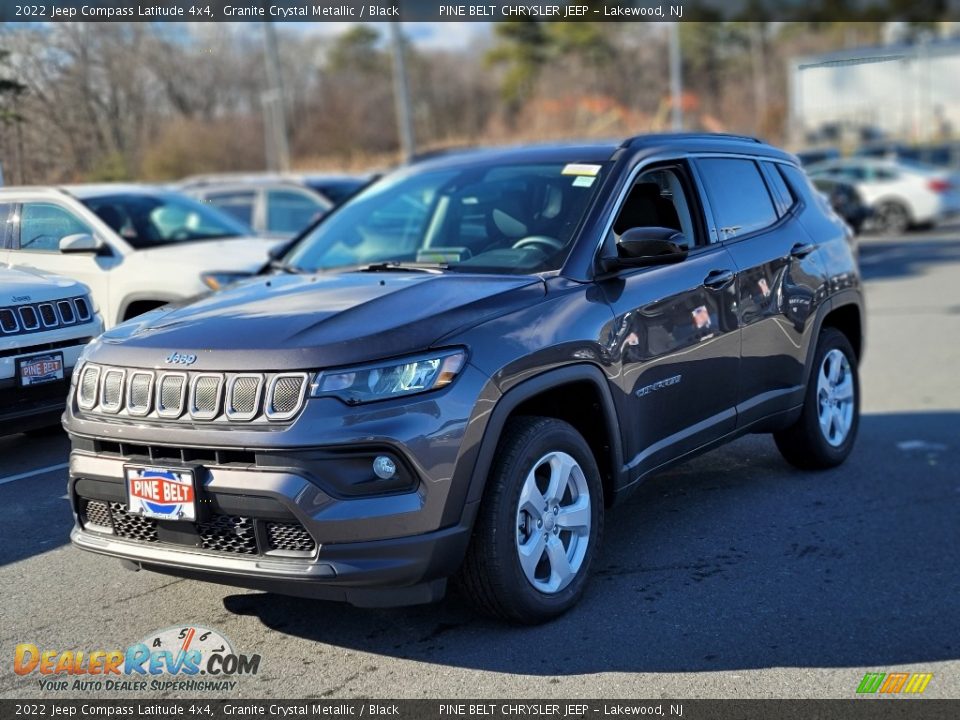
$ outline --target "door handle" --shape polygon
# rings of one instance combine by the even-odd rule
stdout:
[[[817,249],[817,245],[810,243],[797,243],[791,248],[790,255],[795,258],[803,258],[810,254]]]
[[[724,288],[734,280],[735,276],[734,272],[730,270],[712,270],[706,277],[703,282],[704,287],[714,290],[720,290]]]

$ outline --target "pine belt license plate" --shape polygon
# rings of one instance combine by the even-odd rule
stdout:
[[[137,466],[125,466],[129,512],[157,519],[180,521],[193,521],[197,520],[195,478],[193,470]]]
[[[24,358],[17,360],[17,376],[22,387],[37,385],[64,379],[64,371],[63,354],[58,352]]]

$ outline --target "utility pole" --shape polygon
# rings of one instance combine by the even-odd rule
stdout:
[[[396,109],[398,134],[401,146],[403,161],[408,162],[412,159],[415,153],[415,139],[404,53],[403,40],[399,22],[389,22],[393,57],[393,76],[395,105]]]
[[[679,22],[671,22],[669,26],[669,69],[671,104],[671,124],[673,131],[678,132],[683,130],[682,89],[682,76]]]
[[[267,88],[262,95],[267,166],[269,170],[285,172],[290,170],[290,156],[285,101],[275,28],[271,21],[265,21],[263,25],[264,35],[264,55],[267,84]]]

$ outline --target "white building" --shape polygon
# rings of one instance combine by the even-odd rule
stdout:
[[[869,48],[861,48],[793,59],[789,68],[790,90],[790,137],[793,145],[802,145],[825,127],[842,127],[846,132],[870,128],[904,141],[926,141],[960,133],[960,38]]]

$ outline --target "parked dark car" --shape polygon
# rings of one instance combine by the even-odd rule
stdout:
[[[860,234],[865,223],[873,214],[872,209],[864,203],[862,198],[854,185],[842,181],[821,177],[812,180],[814,186],[827,197],[832,208],[851,228],[855,234]]]
[[[167,306],[112,330],[90,346],[77,373],[64,422],[73,442],[68,493],[77,519],[71,541],[80,548],[127,561],[127,565],[174,575],[370,606],[436,601],[453,577],[482,612],[527,624],[554,618],[578,602],[597,557],[608,512],[652,473],[749,432],[772,433],[785,459],[800,468],[829,468],[846,460],[857,434],[863,318],[860,284],[847,226],[830,212],[792,156],[748,137],[679,134],[636,137],[617,144],[537,147],[452,155],[401,168],[358,194],[308,232],[268,273],[188,305]]]

